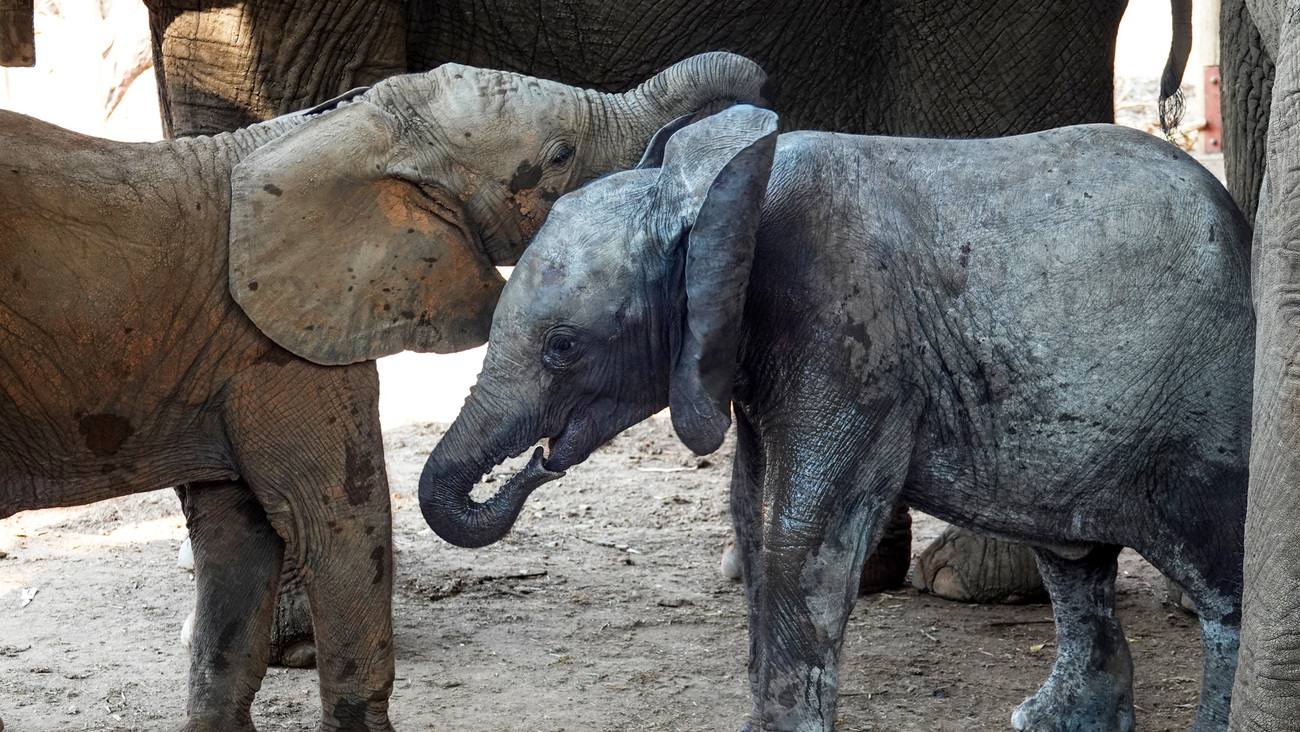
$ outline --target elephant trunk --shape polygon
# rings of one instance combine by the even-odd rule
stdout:
[[[768,78],[761,67],[745,57],[725,52],[712,52],[691,57],[675,64],[631,90],[619,96],[621,102],[642,113],[633,117],[642,119],[649,125],[641,139],[647,140],[661,126],[683,115],[696,114],[698,119],[737,103],[765,106],[764,89]]]
[[[563,476],[564,472],[553,472],[545,468],[542,448],[538,447],[527,466],[516,474],[488,500],[480,503],[469,497],[473,487],[484,474],[506,457],[524,449],[535,439],[514,420],[493,420],[485,406],[484,392],[481,383],[471,395],[462,412],[428,458],[419,482],[419,496],[422,513],[430,528],[448,543],[467,548],[477,548],[499,541],[512,527],[530,493],[545,483]],[[494,430],[487,427],[492,424],[498,425]]]

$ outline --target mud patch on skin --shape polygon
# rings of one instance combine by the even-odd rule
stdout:
[[[505,202],[514,214],[519,226],[519,240],[525,243],[529,242],[541,227],[559,195],[555,190],[530,188],[520,191],[516,191]]]
[[[350,505],[357,506],[367,503],[370,499],[372,480],[375,476],[376,468],[373,458],[369,451],[359,449],[349,444],[345,451],[345,468],[346,472],[345,489]]]
[[[386,573],[388,554],[388,549],[383,546],[377,546],[369,556],[375,563],[375,574],[372,583],[376,585],[382,582]]]
[[[96,456],[107,457],[115,454],[134,431],[126,418],[110,413],[83,416],[79,421],[79,431],[85,438],[85,444]]]
[[[526,159],[518,167],[509,184],[511,194],[517,194],[524,190],[535,188],[540,181],[543,173],[543,168],[540,164],[530,165]]]

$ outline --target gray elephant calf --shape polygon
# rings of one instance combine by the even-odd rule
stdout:
[[[1217,182],[1182,152],[1146,134],[1111,126],[1083,126],[1002,139],[954,141],[795,133],[776,138],[774,114],[742,105],[653,141],[639,169],[605,177],[561,199],[516,268],[496,310],[485,369],[462,414],[430,457],[421,481],[421,505],[431,527],[450,542],[474,546],[502,536],[530,491],[583,459],[618,432],[669,404],[679,437],[698,453],[720,446],[734,400],[738,435],[731,496],[749,602],[751,711],[747,730],[830,730],[835,722],[838,656],[862,564],[898,500],[963,526],[1033,546],[1054,603],[1059,649],[1052,676],[1011,718],[1020,730],[1132,730],[1132,662],[1113,604],[1117,553],[1131,545],[1194,598],[1203,619],[1204,676],[1195,731],[1224,728],[1237,649],[1253,330],[1248,291],[1249,228]],[[475,480],[495,463],[547,436],[551,444],[494,496],[480,505],[468,497]]]

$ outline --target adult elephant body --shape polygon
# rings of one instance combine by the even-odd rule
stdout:
[[[403,349],[445,352],[483,343],[502,279],[493,266],[513,264],[556,197],[596,176],[634,164],[659,125],[758,97],[765,75],[752,63],[727,53],[688,59],[626,94],[609,95],[512,74],[448,65],[426,74],[396,77],[321,110],[279,118],[231,133],[147,145],[118,143],[85,137],[21,115],[0,111],[0,467],[0,518],[28,509],[74,505],[181,483],[193,545],[198,593],[187,730],[252,730],[249,705],[267,665],[271,616],[281,559],[288,552],[300,568],[316,626],[324,729],[385,730],[392,679],[390,520],[373,359]]]
[[[231,129],[313,104],[342,90],[404,70],[417,72],[450,62],[505,69],[606,90],[621,89],[684,57],[709,50],[729,50],[755,59],[772,77],[771,94],[787,128],[924,136],[986,136],[1014,134],[1076,123],[1112,121],[1113,43],[1127,0],[1050,1],[986,0],[942,5],[873,1],[703,0],[648,3],[637,0],[372,0],[263,0],[235,5],[172,0],[149,0],[165,122],[172,134],[201,134]]]

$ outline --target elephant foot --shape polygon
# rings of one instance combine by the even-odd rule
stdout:
[[[284,650],[278,657],[271,660],[272,664],[293,668],[313,668],[316,664],[316,649],[314,641],[307,640],[294,643]]]
[[[1037,693],[1020,704],[1011,717],[1012,727],[1021,732],[1132,732],[1134,728],[1134,711],[1131,689],[1124,685],[1116,686],[1113,678],[1103,673],[1093,673],[1062,680],[1055,673]]]
[[[251,721],[244,723],[239,723],[226,719],[217,720],[207,719],[201,720],[192,718],[187,720],[185,724],[179,728],[177,732],[257,732]]]
[[[743,577],[742,565],[736,545],[734,533],[724,543],[722,557],[720,561],[720,571],[724,578],[737,582],[741,581]]]
[[[1195,617],[1198,613],[1195,603],[1170,580],[1165,578],[1165,595],[1164,600],[1165,604],[1172,605],[1184,613]]]
[[[996,604],[1018,604],[1047,601],[1048,597],[1033,553],[1028,547],[1000,541],[954,526],[950,526],[919,554],[911,569],[912,583],[915,588],[947,599],[964,602]]]

